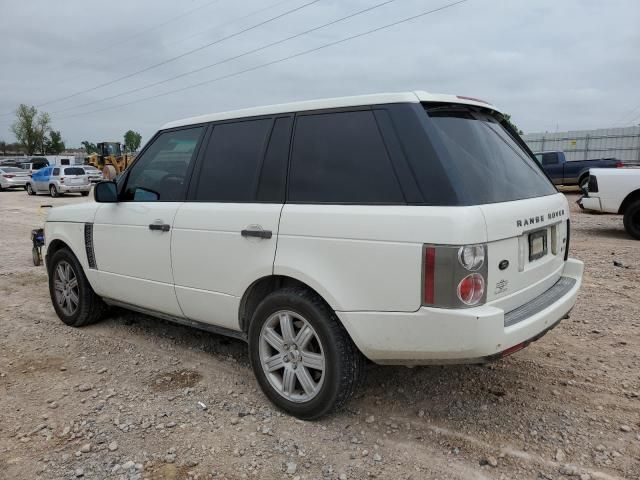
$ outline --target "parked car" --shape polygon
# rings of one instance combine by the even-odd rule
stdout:
[[[100,170],[95,167],[91,165],[83,165],[82,167],[85,171],[88,176],[91,183],[96,183],[103,180],[104,179],[104,175],[103,174]]]
[[[154,136],[119,180],[97,183],[94,202],[52,209],[45,224],[46,258],[52,303],[61,321],[76,328],[100,320],[109,304],[246,340],[253,369],[263,393],[279,407],[300,418],[315,419],[348,400],[364,374],[364,358],[382,364],[478,363],[501,358],[520,350],[556,326],[573,307],[582,278],[583,263],[569,258],[569,210],[566,198],[556,190],[516,132],[492,105],[465,97],[414,92],[311,101],[209,115],[168,123]]]
[[[45,167],[49,166],[49,162],[46,158],[42,157],[34,157],[28,161],[20,164],[19,167],[27,171],[32,174],[32,173],[41,169]]]
[[[568,186],[577,185],[583,188],[588,180],[589,168],[618,168],[623,167],[623,163],[619,160],[614,158],[608,158],[587,160],[567,161],[564,152],[560,151],[536,152],[535,157],[552,180],[554,184]]]
[[[27,181],[30,178],[28,173],[22,169],[17,167],[5,166],[0,166],[0,191],[4,189],[11,188],[24,188]]]
[[[584,195],[578,201],[578,205],[587,210],[619,214],[623,215],[624,226],[629,235],[640,240],[640,168],[626,168],[621,170],[599,169],[591,169],[587,186],[583,191]]]
[[[26,189],[29,195],[35,195],[38,193],[48,193],[53,197],[57,197],[66,193],[79,193],[83,196],[88,196],[91,186],[88,176],[82,167],[55,167],[49,166],[40,169],[31,175],[31,179],[26,182]]]

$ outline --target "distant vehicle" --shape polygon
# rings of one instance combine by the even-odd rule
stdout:
[[[44,157],[49,161],[49,165],[64,166],[71,166],[75,165],[75,156],[71,155],[48,155]]]
[[[588,180],[590,168],[618,168],[623,166],[622,162],[614,158],[608,158],[588,160],[567,161],[564,152],[560,151],[536,152],[535,157],[552,180],[554,184],[567,186],[574,185],[579,185],[582,189]]]
[[[28,171],[30,173],[32,173],[50,165],[48,160],[44,157],[33,157],[26,162],[17,165],[21,168]]]
[[[83,196],[88,196],[91,186],[88,175],[82,167],[57,167],[47,166],[33,173],[26,184],[26,189],[29,195],[35,195],[38,193],[48,193],[53,197],[57,197],[66,193],[79,193]]]
[[[24,170],[20,168],[11,166],[0,166],[0,191],[9,188],[24,188],[27,182],[30,178],[28,173]]]
[[[103,174],[100,170],[93,166],[89,165],[84,165],[80,168],[83,168],[89,177],[89,179],[91,183],[95,183],[103,180],[104,179],[104,175]]]
[[[577,201],[583,209],[624,215],[624,227],[629,234],[636,239],[640,240],[640,168],[629,168],[620,170],[602,169],[591,169],[587,187],[583,190],[584,196]]]

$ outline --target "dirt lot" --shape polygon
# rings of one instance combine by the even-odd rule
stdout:
[[[640,479],[640,243],[625,235],[621,217],[583,214],[574,207],[575,195],[569,195],[573,211],[572,255],[586,262],[585,282],[572,316],[540,341],[509,358],[491,365],[408,368],[371,366],[366,384],[347,408],[319,422],[302,422],[277,412],[256,387],[243,343],[135,314],[115,311],[101,324],[78,330],[63,326],[50,305],[45,270],[32,266],[28,232],[43,222],[38,206],[88,201],[79,197],[28,197],[23,191],[0,192],[0,479],[140,478],[159,479],[216,478],[383,479]]]

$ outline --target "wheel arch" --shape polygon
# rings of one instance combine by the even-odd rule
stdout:
[[[630,205],[636,201],[636,200],[640,200],[640,188],[631,192],[625,197],[620,206],[618,213],[620,214],[624,214],[629,205]]]
[[[285,275],[269,275],[261,278],[252,283],[246,290],[243,295],[240,302],[238,313],[239,326],[244,333],[248,332],[250,322],[254,312],[261,301],[269,294],[282,288],[297,287],[305,288],[314,294],[331,308],[329,303],[316,289],[304,282],[296,278]]]

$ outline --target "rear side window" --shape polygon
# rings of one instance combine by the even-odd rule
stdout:
[[[447,174],[461,205],[468,205],[504,202],[554,194],[556,190],[534,159],[522,148],[505,128],[492,116],[483,112],[456,106],[437,106],[426,110],[430,119],[429,137]]]
[[[52,175],[57,176],[60,174],[60,169],[58,168],[54,168],[53,171]]]
[[[69,167],[64,169],[64,174],[67,175],[85,175],[85,172],[83,168],[77,167]]]
[[[202,166],[197,179],[197,186],[195,196],[195,201],[212,202],[248,202],[255,201],[261,169],[273,123],[273,119],[256,119],[215,125],[202,162]]]
[[[372,111],[361,111],[328,113],[324,114],[302,115],[296,119],[289,183],[289,201],[304,203],[405,204],[403,196]]]
[[[546,153],[542,154],[542,165],[550,165],[557,164],[559,163],[557,154],[553,153]]]

